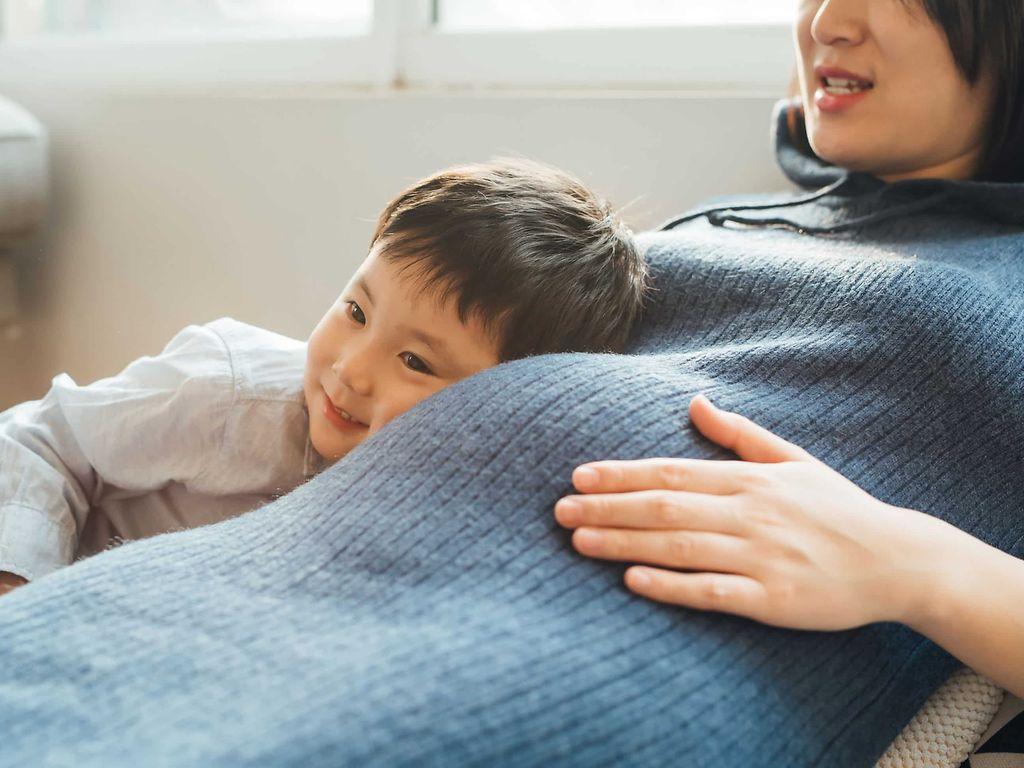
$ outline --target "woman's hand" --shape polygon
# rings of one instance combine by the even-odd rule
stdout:
[[[770,624],[801,629],[840,630],[878,621],[914,622],[927,608],[927,595],[941,577],[934,553],[950,546],[959,530],[920,512],[895,507],[877,500],[804,451],[738,415],[717,409],[700,395],[691,402],[690,417],[703,434],[746,461],[664,459],[595,462],[576,468],[572,480],[581,495],[567,496],[554,507],[558,523],[575,530],[572,543],[582,555],[651,565],[628,568],[625,579],[629,589],[651,599],[699,609],[733,613]]]

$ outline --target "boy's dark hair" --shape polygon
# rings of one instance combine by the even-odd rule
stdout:
[[[572,351],[621,351],[641,311],[647,287],[647,269],[628,229],[605,202],[597,198],[581,182],[566,173],[539,163],[518,159],[498,159],[489,162],[447,169],[416,183],[396,197],[381,214],[370,246],[379,245],[380,256],[405,268],[422,267],[421,277],[442,303],[453,299],[461,322],[474,315],[498,342],[500,359],[511,360],[537,354]]]

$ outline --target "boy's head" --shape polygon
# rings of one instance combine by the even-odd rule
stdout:
[[[629,231],[607,205],[571,176],[547,166],[523,160],[498,160],[487,163],[453,168],[420,181],[393,200],[380,215],[368,257],[310,336],[304,385],[313,445],[327,459],[338,459],[387,422],[445,386],[501,362],[538,354],[572,351],[621,351],[640,313],[647,288],[647,272]]]

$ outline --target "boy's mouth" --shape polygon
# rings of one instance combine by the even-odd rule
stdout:
[[[324,389],[324,414],[332,424],[340,429],[346,430],[361,429],[367,428],[368,425],[360,421],[347,411],[335,405]]]

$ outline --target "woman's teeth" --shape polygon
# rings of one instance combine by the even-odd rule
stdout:
[[[843,95],[855,93],[867,90],[873,87],[871,83],[855,80],[840,78],[830,78],[826,77],[824,80],[824,88],[827,93],[835,95]]]

